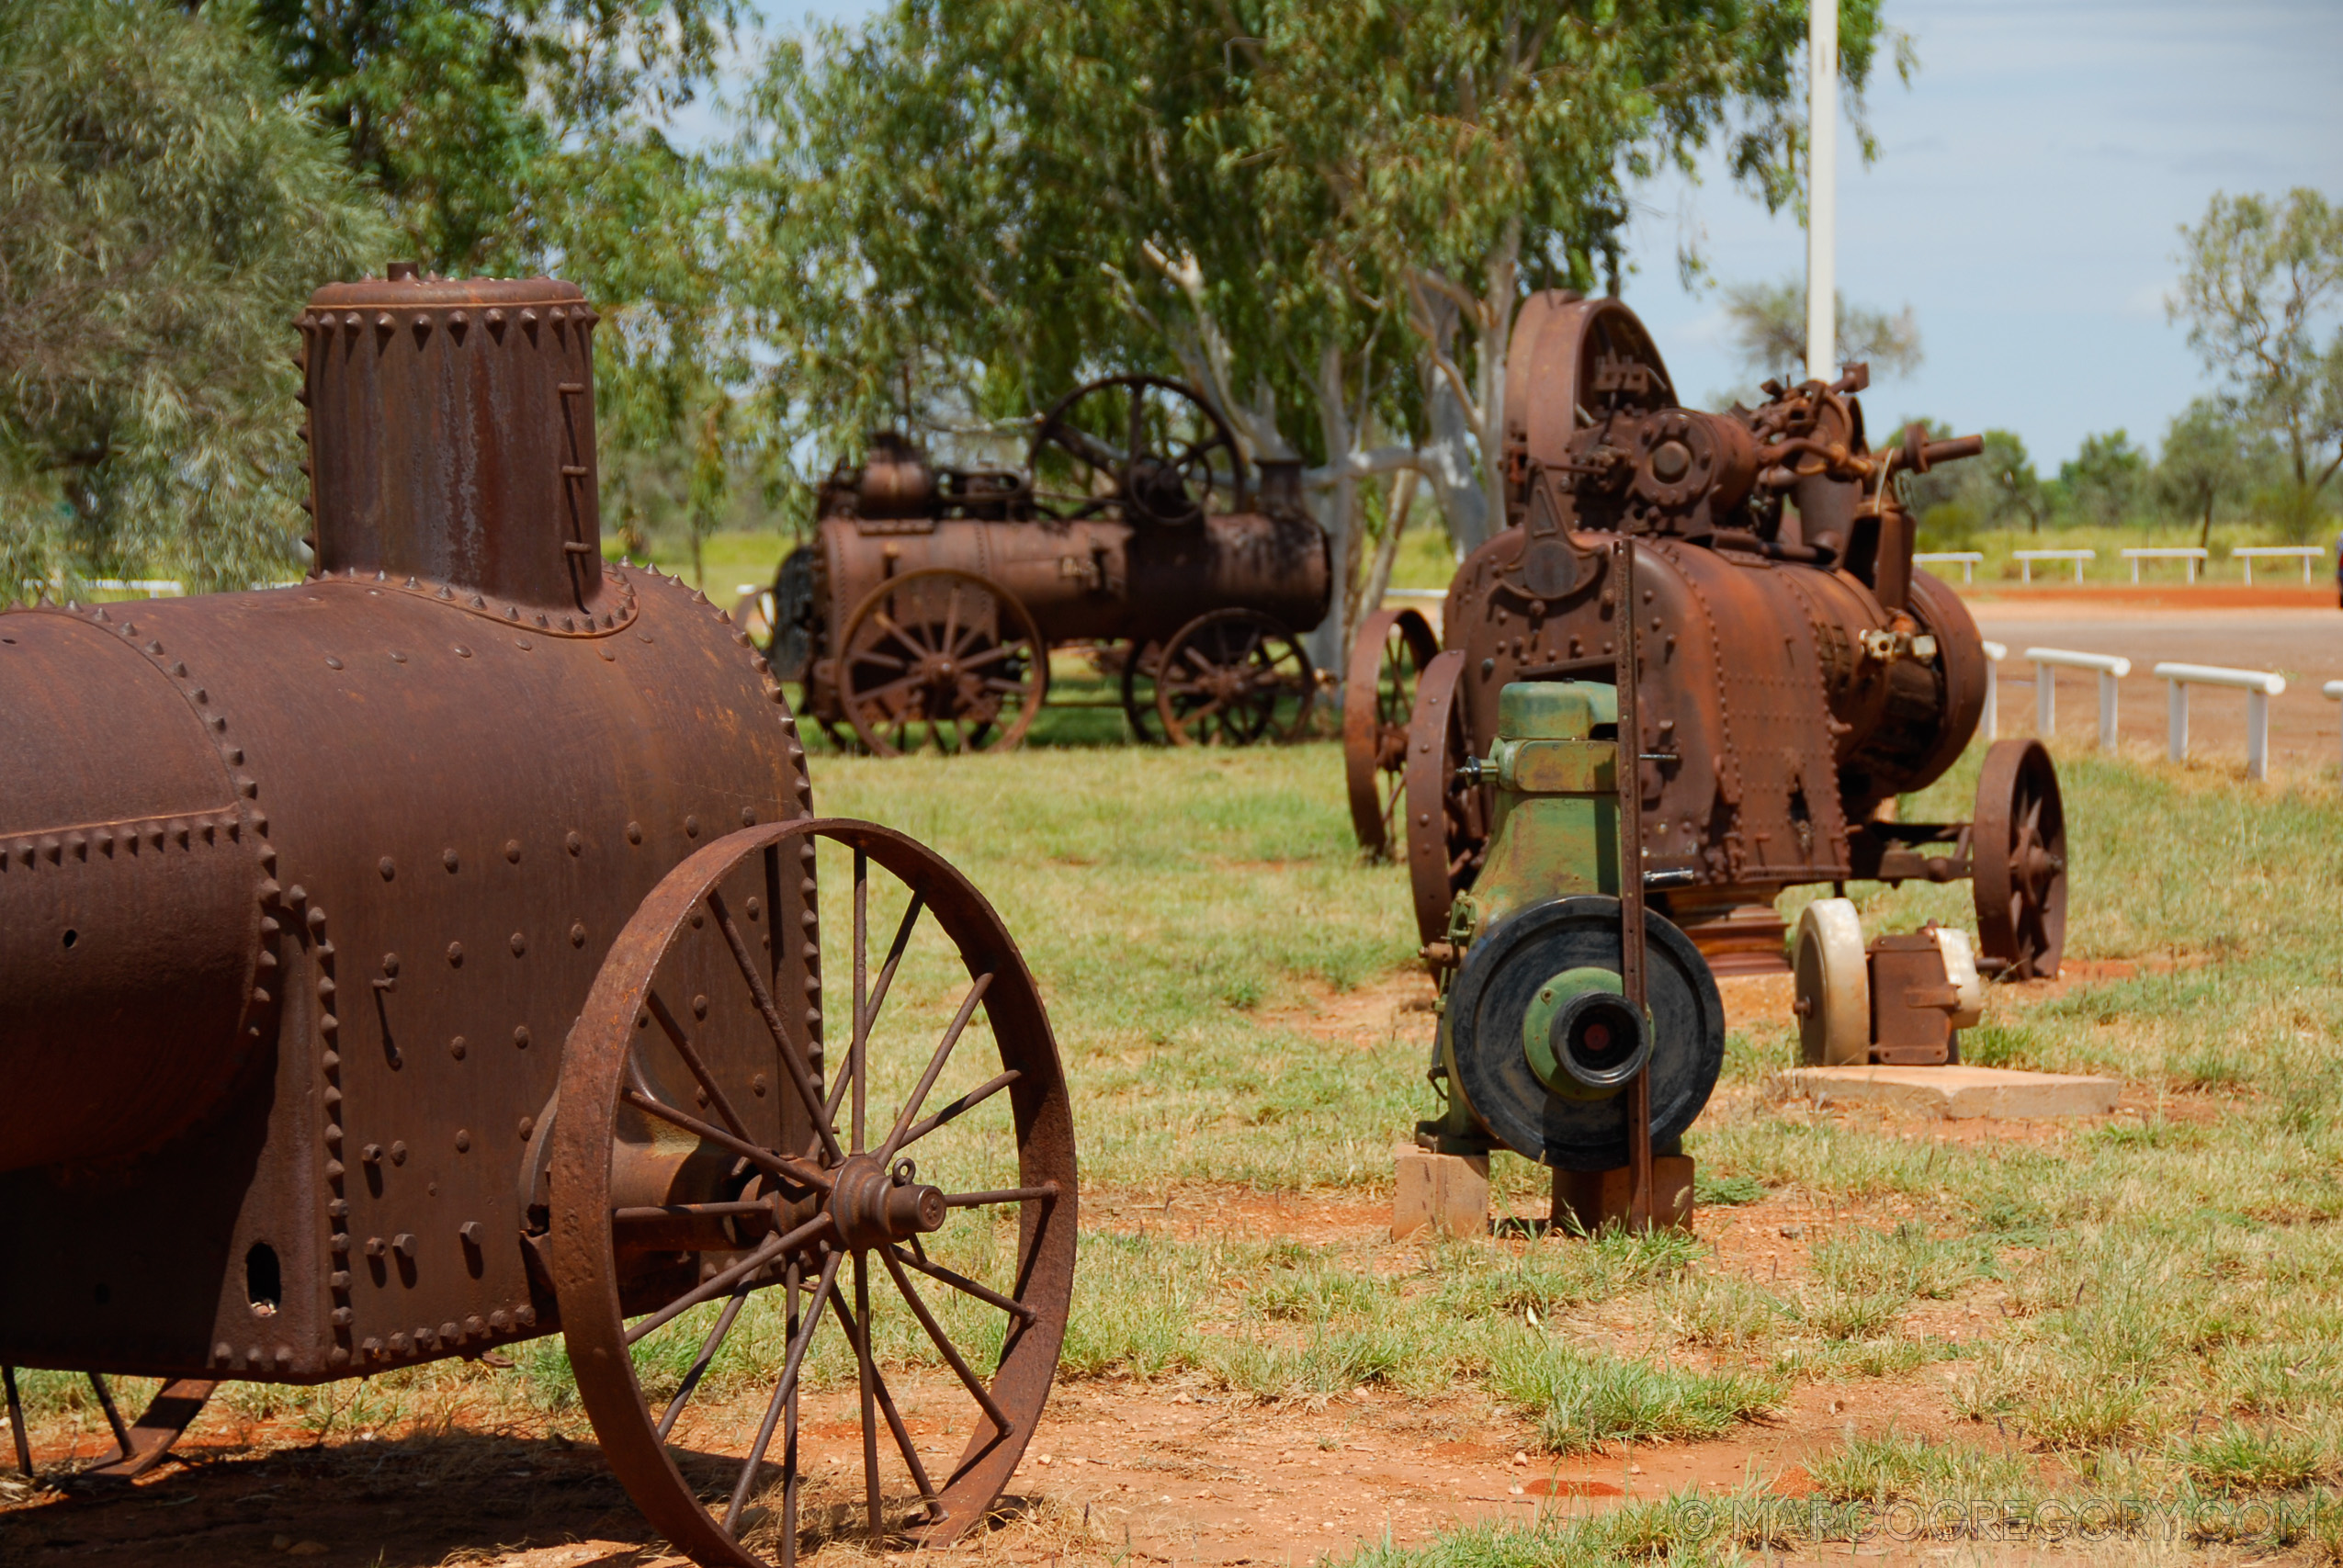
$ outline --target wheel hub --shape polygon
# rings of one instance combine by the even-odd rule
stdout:
[[[899,1162],[891,1171],[870,1154],[851,1155],[836,1170],[828,1208],[843,1246],[851,1251],[887,1246],[941,1229],[948,1213],[940,1188],[917,1182],[915,1168],[909,1160]]]

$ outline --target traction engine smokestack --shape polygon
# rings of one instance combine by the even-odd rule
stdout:
[[[598,318],[576,286],[551,278],[447,280],[419,277],[413,264],[393,264],[389,277],[323,288],[297,321],[303,337],[304,400],[310,405],[318,569],[322,575],[424,580],[476,595],[510,619],[604,614],[597,493],[590,333]]]

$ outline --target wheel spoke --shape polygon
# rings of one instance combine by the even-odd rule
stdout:
[[[737,1318],[750,1293],[749,1286],[744,1281],[736,1287],[657,1425],[656,1431],[662,1442],[666,1440],[674,1424]]]
[[[854,1258],[855,1311],[850,1318],[843,1300],[838,1304],[838,1312],[856,1357],[867,1521],[873,1543],[883,1540],[884,1531],[878,1473],[874,1386],[877,1371],[868,1337],[858,1329],[871,1321],[866,1253],[857,1251]]]
[[[736,1139],[748,1140],[749,1134],[744,1123],[691,1043],[687,1035],[655,990],[646,997],[647,1010],[667,1036],[674,1050]]]
[[[825,1214],[785,1235],[769,1237],[740,1261],[698,1284],[626,1329],[626,1342],[631,1346],[694,1307],[721,1296],[789,1250],[791,1247],[809,1238],[815,1230],[831,1223]]]
[[[942,635],[938,643],[938,648],[948,655],[956,648],[961,585],[957,580],[953,580],[947,591],[946,613]]]
[[[879,1409],[886,1419],[897,1447],[934,1520],[944,1517],[945,1509],[873,1356],[870,1360],[872,1390]],[[851,1315],[843,1302],[833,1303],[846,1333],[863,1346],[869,1344],[859,1324],[870,1321],[866,1306],[860,1321]]]
[[[927,1335],[981,1409],[1003,1435],[1013,1430],[1013,1425],[929,1311],[889,1248],[880,1254],[897,1286]]]
[[[857,846],[853,859],[854,877],[853,886],[854,1000],[853,1031],[847,1071],[854,1084],[850,1145],[855,1152],[862,1152],[865,1141],[866,1099],[864,1063],[868,1030],[867,918],[868,885],[866,851]],[[829,1114],[834,1121],[834,1104]]]
[[[882,1166],[889,1164],[979,1003],[992,981],[992,971],[977,976],[911,1095],[907,1100],[877,1159]]]
[[[946,1208],[969,1208],[1033,1201],[1054,1201],[1060,1192],[1057,1183],[1051,1182],[1039,1187],[977,1191],[946,1195],[943,1200]]]
[[[917,655],[931,655],[938,651],[922,637],[896,622],[886,611],[881,610],[874,617],[874,623]]]
[[[891,1255],[898,1263],[905,1264],[951,1287],[1006,1312],[1027,1324],[1035,1322],[1039,1314],[1030,1307],[921,1256],[908,1256],[899,1248],[891,1248]]]
[[[111,1397],[109,1390],[101,1374],[93,1371],[86,1374],[97,1401],[117,1441],[119,1457],[127,1461],[133,1454],[132,1440]]]
[[[834,1288],[838,1269],[845,1255],[833,1250],[826,1259],[804,1323],[787,1350],[784,1369],[748,1457],[744,1462],[724,1516],[723,1527],[728,1533],[734,1530],[785,1405],[796,1390],[799,1373],[812,1337]],[[793,1476],[797,1468],[793,1462],[786,1468]]]
[[[734,1217],[753,1214],[772,1214],[771,1203],[756,1201],[731,1201],[624,1207],[613,1210],[613,1222],[619,1224],[645,1224],[679,1219]]]
[[[787,1078],[794,1085],[826,1150],[835,1163],[844,1158],[824,1111],[823,1098],[804,1058],[785,1026],[769,990],[731,916],[720,891],[711,886],[705,898],[719,925],[785,1062]]]
[[[864,662],[875,662],[886,667],[899,670],[906,668],[907,660],[881,651],[876,647],[849,651],[847,658],[850,665]]]
[[[918,685],[919,678],[915,675],[905,675],[865,690],[853,691],[854,700],[863,704],[877,703],[898,693]]]
[[[1011,1069],[1002,1073],[914,1124],[905,1134],[898,1149],[905,1148],[1022,1077],[1021,1070]]]
[[[632,1087],[622,1091],[622,1100],[645,1112],[703,1139],[790,1181],[826,1191],[833,1183],[828,1173],[807,1161],[764,1148],[734,1136]]]
[[[858,1087],[861,1082],[861,1065],[866,1055],[867,1036],[885,1001],[900,960],[923,907],[923,895],[915,891],[903,915],[873,991],[868,1000],[850,1055],[850,1069]],[[827,1105],[828,1116],[833,1122],[846,1082],[843,1077],[833,1089]],[[863,1093],[857,1086],[856,1096],[858,1109],[855,1136],[856,1151],[863,1147],[859,1110]]]
[[[1011,655],[1018,647],[1018,640],[996,642],[991,647],[957,661],[963,669],[977,669],[998,661]]]

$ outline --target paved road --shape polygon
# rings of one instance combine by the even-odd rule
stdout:
[[[2168,684],[2149,673],[2156,661],[2169,660],[2277,671],[2286,678],[2289,689],[2271,703],[2271,742],[2274,760],[2335,767],[2342,748],[2343,706],[2319,694],[2325,682],[2343,678],[2343,615],[2331,601],[2313,605],[2297,591],[2263,605],[2247,602],[2191,608],[2179,593],[2154,604],[2095,597],[2004,597],[1975,600],[1969,604],[1986,637],[2008,645],[2010,658],[2002,665],[2001,734],[2032,733],[2034,724],[2033,667],[2020,659],[2025,647],[2041,646],[2128,657],[2134,671],[2119,684],[2119,730],[2122,740],[2163,746],[2167,733]],[[2241,692],[2199,687],[2190,693],[2190,755],[2244,756],[2246,694]],[[2087,742],[2096,728],[2096,676],[2069,671],[2057,677],[2057,729],[2071,740]]]

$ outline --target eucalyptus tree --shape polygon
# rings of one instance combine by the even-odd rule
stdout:
[[[290,319],[317,284],[379,265],[390,235],[377,206],[346,168],[340,146],[284,93],[240,6],[217,0],[199,12],[142,0],[0,0],[0,602],[33,581],[171,571],[201,585],[239,587],[296,570],[303,525]]]
[[[1794,0],[1582,0],[1570,4],[1386,0],[902,0],[855,35],[833,32],[776,53],[749,116],[777,393],[774,417],[793,440],[850,441],[844,422],[940,395],[976,412],[1014,416],[1086,368],[1175,367],[1206,390],[1253,457],[1299,457],[1342,559],[1364,479],[1404,468],[1422,473],[1462,540],[1477,543],[1500,519],[1504,373],[1514,308],[1532,288],[1616,286],[1636,181],[1719,145],[1733,174],[1774,205],[1794,197],[1805,10]],[[1860,91],[1885,38],[1873,0],[1848,0],[1842,7],[1842,69]]]
[[[623,164],[641,129],[691,101],[720,67],[741,11],[737,0],[249,0],[250,13],[284,77],[343,138],[351,164],[379,189],[407,235],[406,254],[447,273],[511,271],[563,253],[563,220],[583,154],[605,150]]]
[[[2280,201],[2255,194],[2214,197],[2200,224],[2183,229],[2182,279],[2168,310],[2189,326],[2189,341],[2221,381],[2229,409],[2272,437],[2282,452],[2291,480],[2285,522],[2298,538],[2315,526],[2319,494],[2343,466],[2343,211],[2313,188],[2300,187]]]

